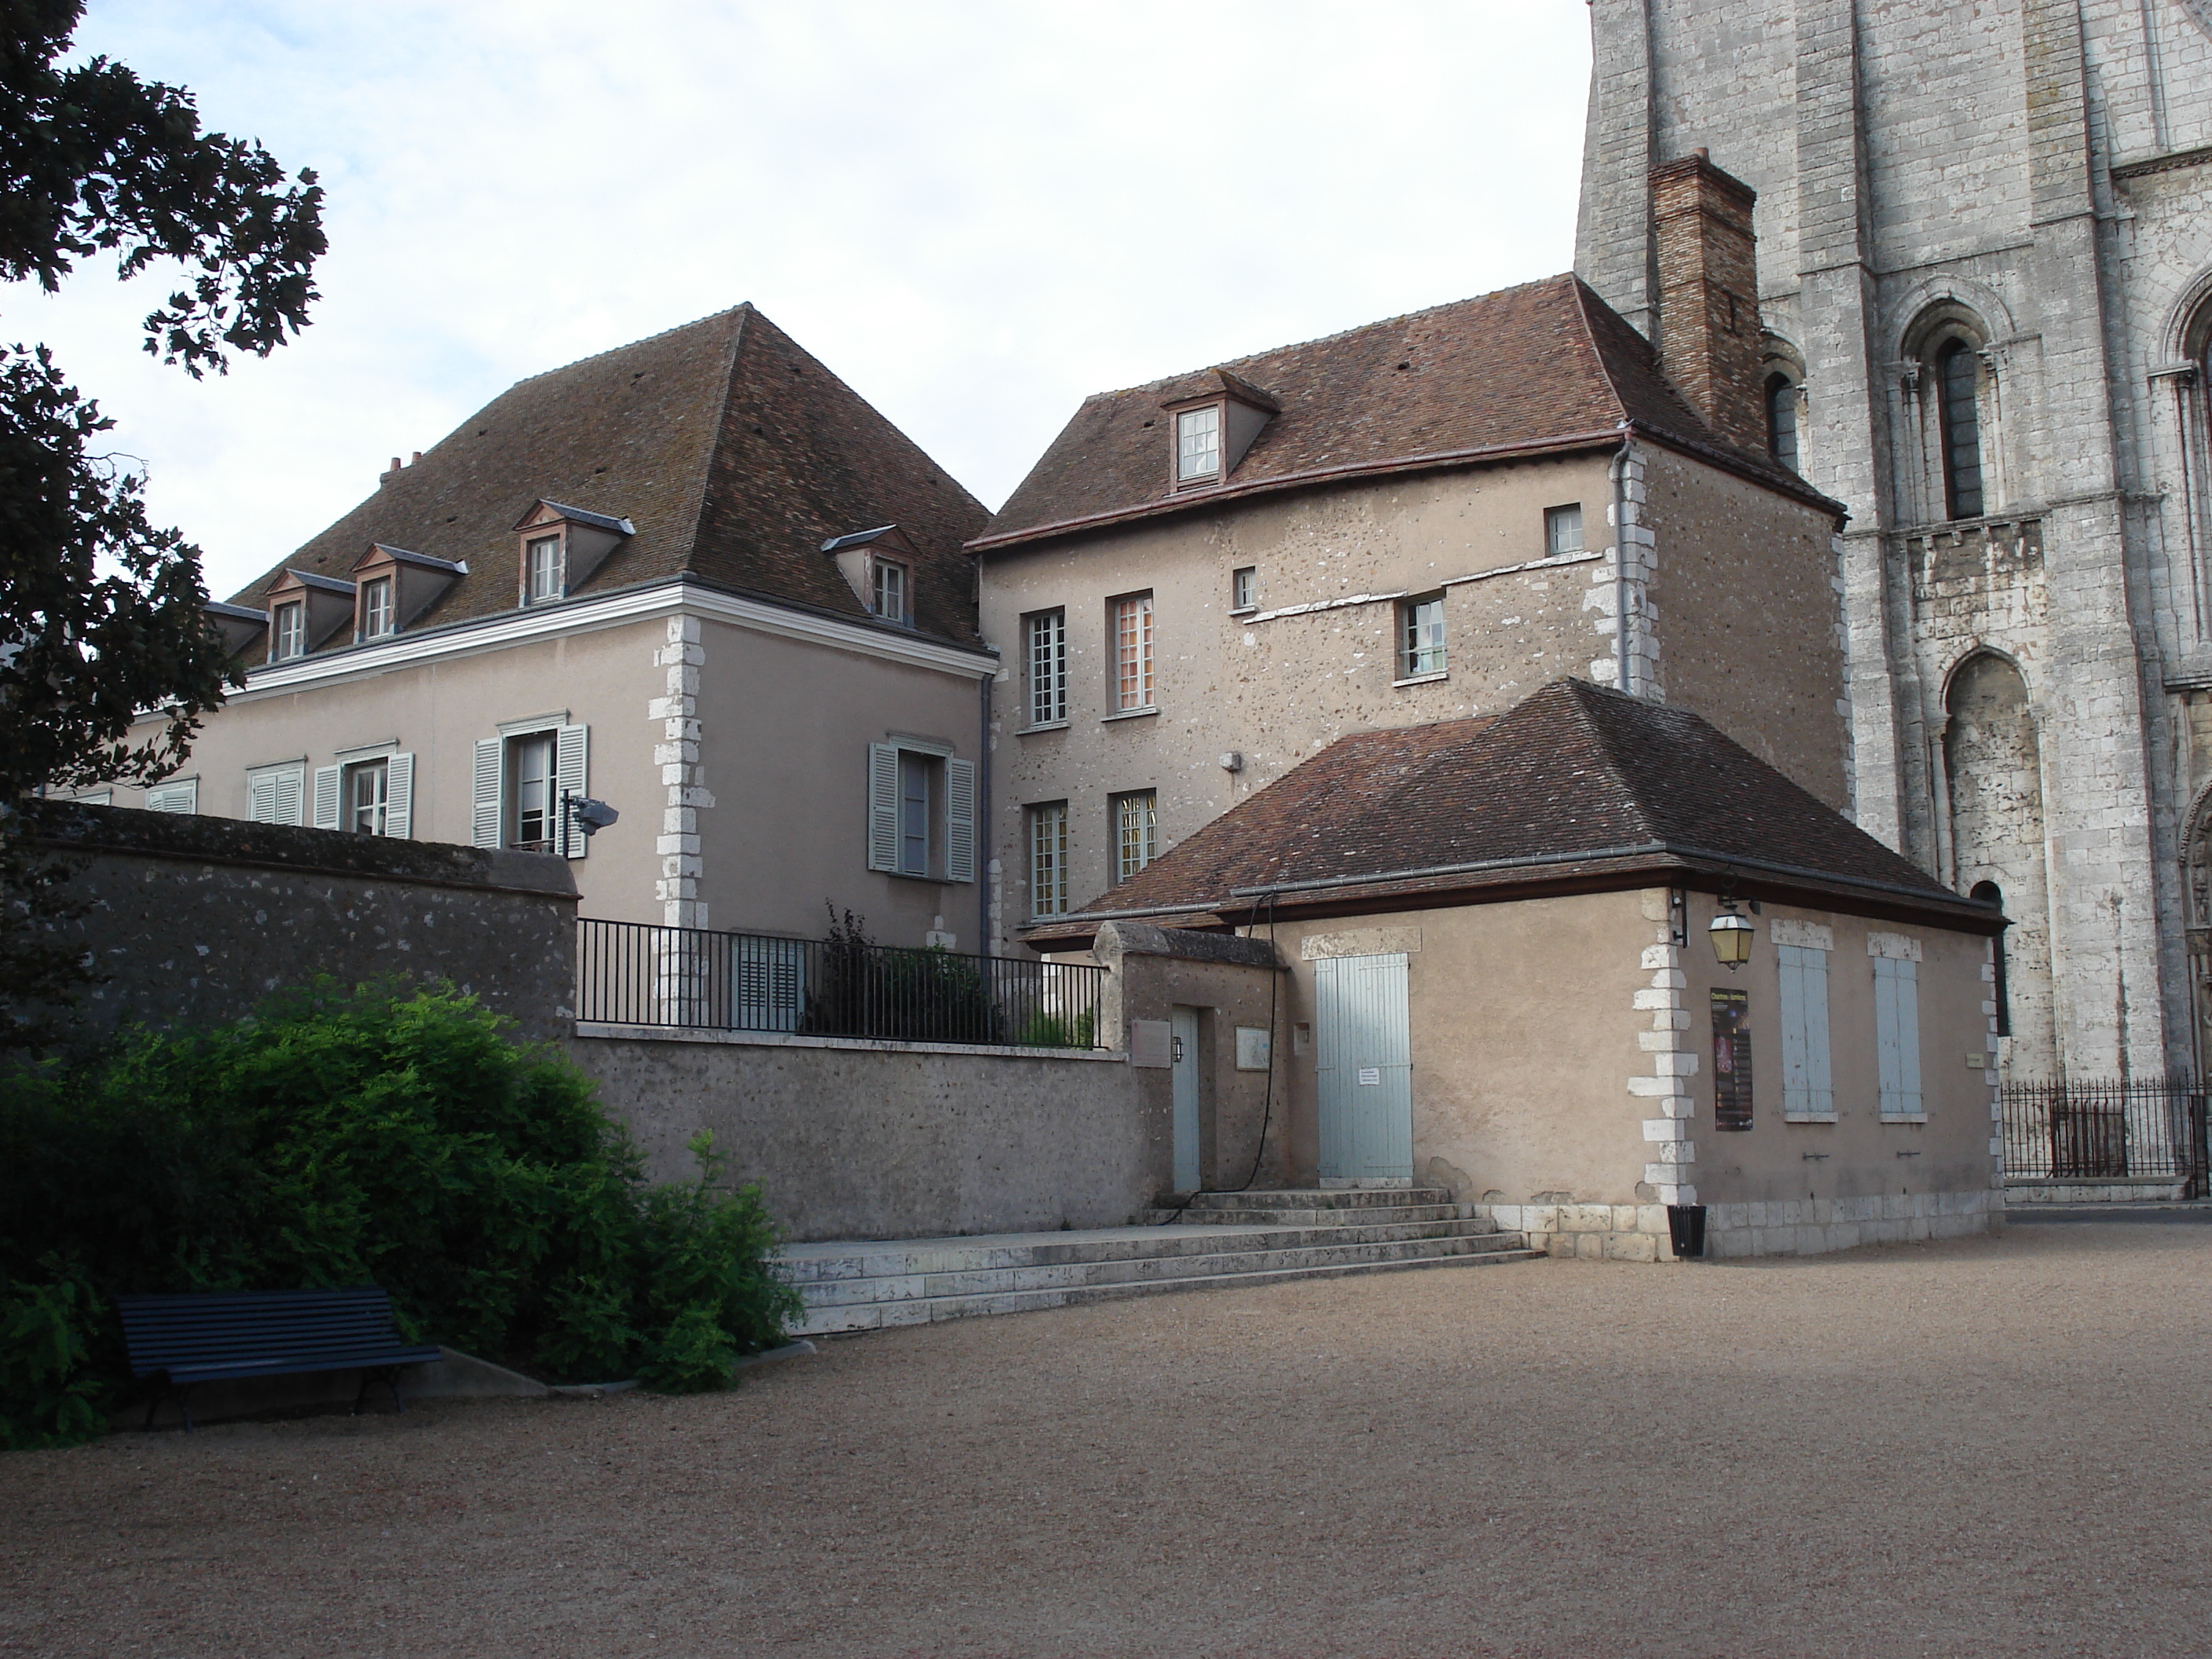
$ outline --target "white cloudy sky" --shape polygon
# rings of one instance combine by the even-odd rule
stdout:
[[[388,457],[428,446],[514,380],[750,299],[995,507],[1087,391],[1122,386],[1566,269],[1589,58],[1585,0],[94,0],[78,43],[194,91],[210,125],[262,138],[285,163],[324,175],[331,241],[313,327],[276,356],[199,384],[140,355],[137,322],[165,290],[158,276],[118,289],[102,273],[82,275],[58,298],[0,292],[0,337],[45,340],[118,421],[115,448],[145,460],[155,511],[204,545],[211,590],[228,594],[368,493]]]

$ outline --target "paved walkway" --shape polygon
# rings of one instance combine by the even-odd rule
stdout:
[[[2058,1655],[2195,1655],[2212,1647],[2212,1230],[2106,1223],[2019,1226],[2007,1238],[1875,1249],[1811,1261],[1663,1267],[1553,1261],[1501,1273],[1430,1272],[1156,1298],[904,1329],[832,1342],[721,1397],[486,1404],[114,1439],[88,1449],[0,1457],[0,1652],[75,1655],[876,1656]]]

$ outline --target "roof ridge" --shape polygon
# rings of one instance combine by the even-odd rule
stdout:
[[[1357,336],[1463,307],[1567,282],[1580,282],[1571,270],[1348,326],[1332,332],[1300,340],[1283,342],[1237,358],[1205,364],[1121,387],[1099,390],[1086,395],[1085,402],[1152,390],[1194,375],[1218,370],[1236,370],[1239,366],[1287,352],[1329,344]]]
[[[1571,273],[1574,313],[1584,339],[1597,365],[1599,374],[1622,425],[1627,424],[1632,417],[1614,374],[1613,366],[1597,331],[1589,309],[1589,301],[1600,299],[1577,275]]]
[[[743,313],[732,331],[720,380],[720,390],[712,417],[711,431],[684,521],[686,527],[680,551],[680,566],[687,571],[696,569],[701,535],[717,464],[729,439],[729,415],[744,349],[752,332],[750,325],[756,319],[766,320],[757,307],[748,301],[731,309]]]
[[[507,390],[512,390],[673,336],[739,313],[750,313],[756,310],[752,301],[741,301],[737,304],[603,350],[594,352],[513,382]],[[743,333],[742,322],[737,332]]]
[[[1650,841],[1667,840],[1661,821],[1636,784],[1636,769],[1626,763],[1607,722],[1597,717],[1593,698],[1613,698],[1637,711],[1663,711],[1666,706],[1646,702],[1630,695],[1571,677],[1565,677],[1532,696],[1521,708],[1534,702],[1547,691],[1557,686],[1572,708],[1574,717],[1590,736],[1619,799],[1626,804]]]

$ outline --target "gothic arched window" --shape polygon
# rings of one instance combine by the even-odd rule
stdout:
[[[1967,341],[1953,336],[1938,349],[1932,365],[1936,372],[1942,477],[1947,518],[1955,520],[1983,516],[1984,504],[1978,390],[1978,355]]]
[[[1777,463],[1794,472],[1799,471],[1799,458],[1797,388],[1786,374],[1778,372],[1769,375],[1764,386],[1769,450]]]

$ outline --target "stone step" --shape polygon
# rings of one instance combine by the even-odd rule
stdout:
[[[1498,1225],[1487,1218],[1389,1216],[1388,1219],[1330,1216],[1318,1223],[1282,1219],[1279,1212],[1267,1224],[1190,1223],[1059,1232],[902,1241],[854,1241],[787,1246],[778,1261],[783,1277],[806,1294],[815,1285],[839,1281],[1152,1256],[1193,1255],[1309,1244],[1387,1243],[1409,1238],[1496,1234]]]
[[[1458,1254],[1377,1260],[1358,1259],[1261,1271],[1235,1271],[1206,1276],[1124,1280],[1108,1283],[930,1297],[811,1310],[793,1334],[811,1335],[889,1328],[955,1318],[1020,1312],[1176,1291],[1252,1287],[1270,1284],[1425,1268],[1499,1265],[1545,1259],[1541,1252],[1507,1247],[1504,1241],[1518,1242],[1518,1235],[1493,1235],[1492,1249]]]
[[[1191,1209],[1204,1209],[1217,1206],[1237,1208],[1354,1209],[1444,1204],[1453,1200],[1449,1189],[1411,1187],[1389,1188],[1323,1189],[1262,1189],[1235,1193],[1167,1194],[1162,1203],[1175,1206],[1189,1196]]]
[[[1514,1247],[1524,1243],[1521,1236],[1457,1224],[1450,1228],[1267,1230],[1213,1237],[1207,1249],[1193,1251],[1133,1249],[1111,1256],[1067,1257],[1016,1265],[940,1265],[933,1270],[815,1279],[798,1285],[811,1309],[1140,1279],[1214,1276],[1231,1272],[1268,1270],[1367,1256],[1378,1260],[1425,1255],[1448,1255]],[[1392,1232],[1394,1237],[1349,1239],[1346,1233]]]
[[[1151,1224],[1243,1224],[1319,1226],[1364,1224],[1387,1218],[1391,1222],[1434,1221],[1470,1219],[1476,1206],[1453,1203],[1364,1208],[1214,1207],[1180,1210],[1171,1206],[1157,1207],[1144,1212],[1144,1219]]]

